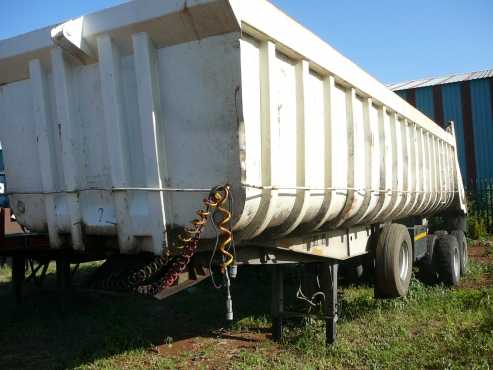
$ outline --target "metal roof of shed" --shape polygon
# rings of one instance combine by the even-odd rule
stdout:
[[[389,89],[396,91],[401,90],[413,89],[423,87],[437,85],[452,83],[470,80],[480,79],[493,77],[493,69],[459,74],[455,74],[439,77],[422,79],[396,83],[388,85]]]

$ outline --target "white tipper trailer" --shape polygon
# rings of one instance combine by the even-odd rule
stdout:
[[[36,235],[46,234],[51,250],[68,249],[80,254],[180,255],[179,245],[195,235],[187,225],[213,186],[227,185],[215,190],[227,197],[232,220],[222,225],[232,233],[236,249],[234,264],[276,264],[274,279],[274,330],[277,337],[282,329],[282,264],[318,262],[325,284],[329,342],[335,339],[337,266],[345,261],[364,261],[376,271],[375,295],[393,298],[407,293],[413,262],[424,262],[443,283],[456,284],[468,258],[464,234],[466,204],[452,122],[445,130],[266,0],[137,0],[0,42],[0,139],[3,147],[9,202],[18,222]],[[200,265],[214,250],[215,228],[205,228],[191,260]],[[440,213],[449,227],[435,235],[428,234],[427,218]],[[222,258],[233,245],[225,240]]]

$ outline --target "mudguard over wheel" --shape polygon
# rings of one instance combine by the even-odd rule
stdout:
[[[460,279],[461,264],[460,249],[456,236],[448,234],[450,235],[444,235],[439,238],[435,255],[435,266],[438,273],[439,280],[446,285],[451,286],[458,286]]]
[[[468,253],[467,240],[463,231],[459,230],[453,230],[450,234],[456,237],[457,240],[459,244],[460,252],[460,266],[461,274],[462,276],[466,274],[467,270],[468,262]]]
[[[376,252],[376,273],[375,296],[378,298],[393,298],[405,296],[408,290],[412,273],[413,256],[411,239],[408,231],[405,226],[398,224],[391,224],[385,226],[380,234],[377,245]]]

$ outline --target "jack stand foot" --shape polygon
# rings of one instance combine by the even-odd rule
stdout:
[[[26,260],[23,256],[17,255],[12,258],[12,279],[14,287],[16,303],[19,304],[22,302],[22,296],[23,284],[25,280],[25,268]]]
[[[271,310],[272,322],[272,336],[273,340],[278,341],[282,339],[283,325],[283,321],[282,316],[284,309],[284,290],[283,267],[280,265],[274,265],[272,273],[272,306]]]
[[[56,259],[56,271],[57,285],[58,289],[62,290],[66,290],[70,289],[72,281],[72,276],[70,266],[70,262],[68,258],[64,256],[65,257],[60,257]]]
[[[280,341],[282,338],[283,326],[283,322],[282,318],[278,317],[279,318],[272,318],[272,337],[274,341]]]

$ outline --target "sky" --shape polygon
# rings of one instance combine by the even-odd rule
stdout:
[[[276,5],[315,33],[344,55],[381,81],[386,83],[488,69],[493,69],[493,0],[352,0],[272,0]],[[0,0],[0,40],[9,37],[125,2],[121,0]]]

